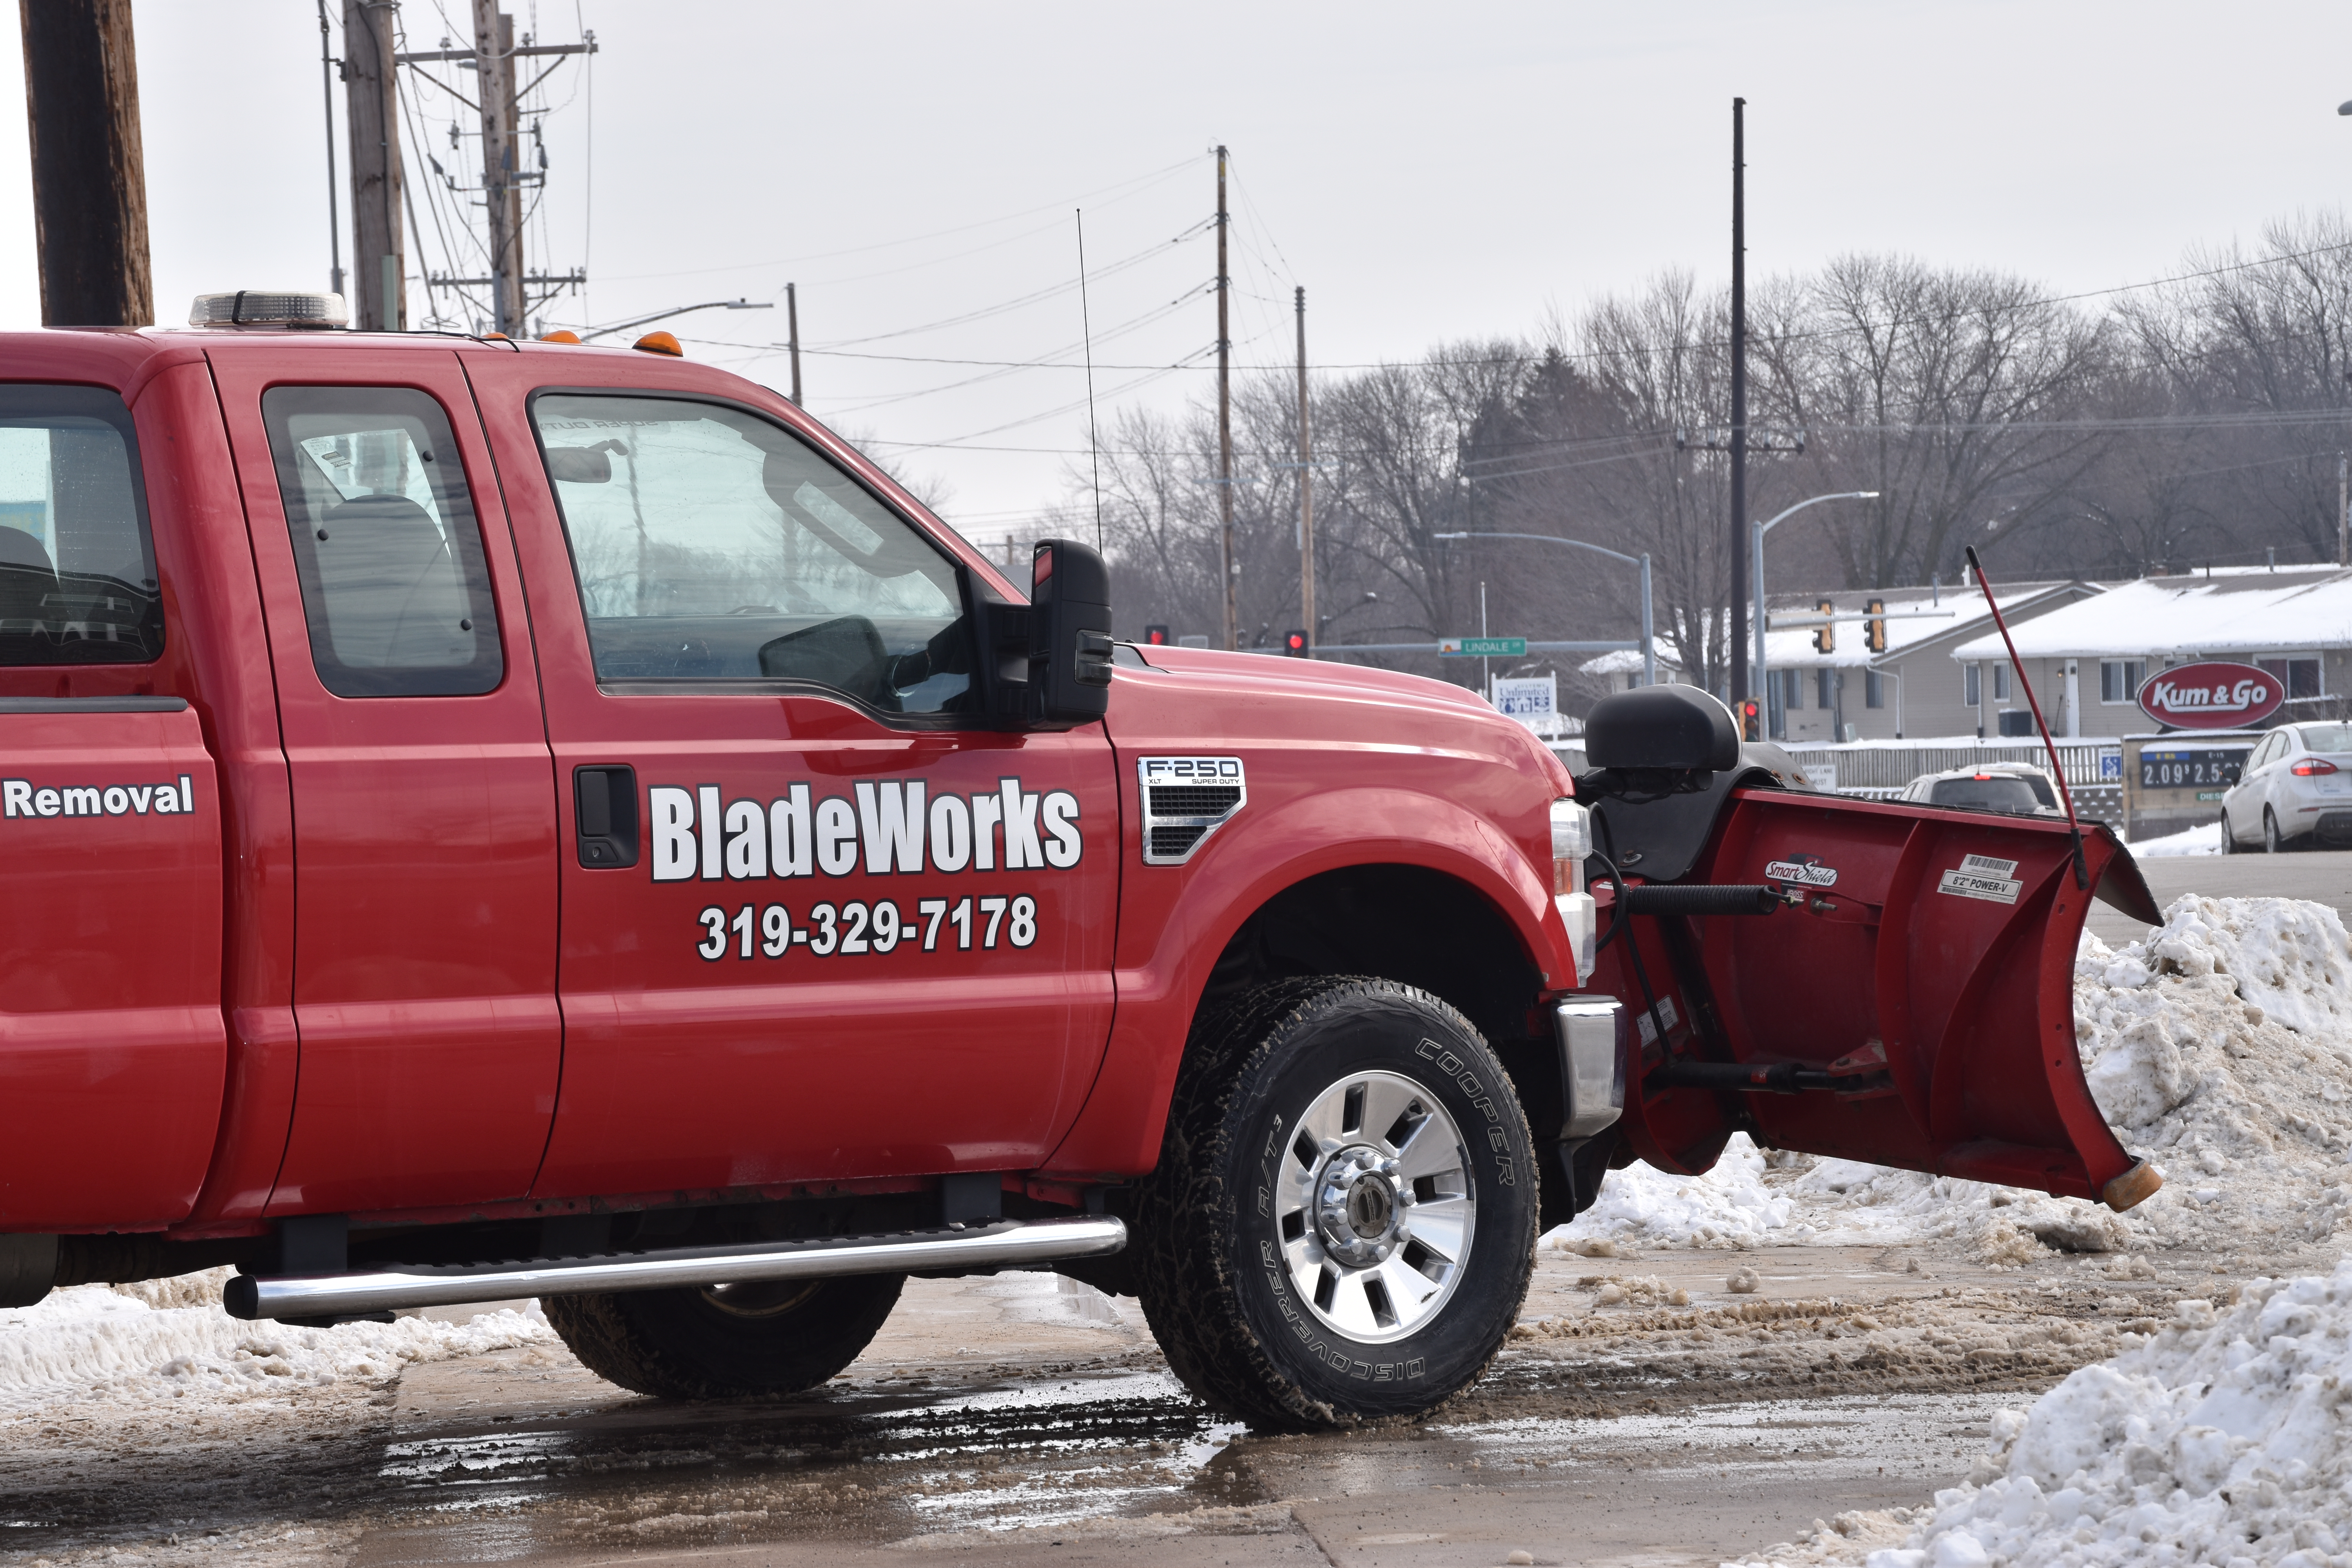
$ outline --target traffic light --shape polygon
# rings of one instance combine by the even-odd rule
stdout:
[[[1835,647],[1834,625],[1826,621],[1814,630],[1812,641],[1816,653],[1826,654],[1833,652]],[[1818,602],[1816,607],[1817,613],[1825,618],[1834,615],[1833,602],[1824,599]]]
[[[1758,700],[1751,698],[1744,700],[1738,705],[1742,741],[1754,742],[1762,740],[1761,704]]]
[[[1872,653],[1885,652],[1887,646],[1884,600],[1873,599],[1867,603],[1867,613],[1871,618],[1866,622],[1865,636],[1865,647]]]
[[[1307,633],[1302,629],[1291,629],[1286,633],[1284,643],[1284,652],[1286,657],[1300,658],[1308,657]]]
[[[1143,642],[1148,646],[1169,646],[1171,640],[1169,626],[1162,625],[1148,625],[1144,629]]]

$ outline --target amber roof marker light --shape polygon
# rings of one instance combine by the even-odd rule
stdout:
[[[667,331],[655,331],[639,337],[632,346],[637,351],[683,358],[684,353],[678,340]]]
[[[566,329],[560,329],[554,331],[542,334],[538,341],[551,343],[578,345],[583,342],[577,333]]]

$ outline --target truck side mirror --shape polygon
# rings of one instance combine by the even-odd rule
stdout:
[[[1033,600],[1026,605],[1000,599],[976,574],[965,573],[965,595],[976,648],[978,683],[984,710],[996,725],[1012,729],[1064,730],[1100,719],[1107,710],[1113,659],[1108,568],[1098,552],[1072,540],[1039,541],[1033,554]]]
[[[1048,539],[1036,543],[1033,557],[1031,674],[1034,717],[1047,723],[1084,723],[1101,718],[1107,710],[1113,656],[1108,566],[1098,552],[1074,541]]]

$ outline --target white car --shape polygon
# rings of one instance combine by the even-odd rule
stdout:
[[[2223,794],[2221,816],[2222,853],[2240,853],[2258,844],[2268,853],[2306,847],[2352,847],[2352,723],[2310,722],[2276,727],[2252,747],[2239,779]]]
[[[2023,815],[2063,815],[2046,771],[2029,763],[2002,762],[1986,763],[1923,775],[1907,784],[1897,799],[1947,807],[1998,811]]]

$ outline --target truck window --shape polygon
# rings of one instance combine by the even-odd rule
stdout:
[[[161,656],[165,634],[133,424],[118,394],[95,387],[0,384],[0,666],[148,662]]]
[[[495,689],[503,674],[502,652],[478,523],[449,422],[434,398],[412,388],[275,387],[262,395],[263,413],[296,557],[315,668],[327,689],[341,697],[477,695]]]
[[[803,681],[824,687],[884,713],[929,714],[957,711],[968,700],[970,663],[956,565],[908,522],[791,432],[739,407],[678,399],[548,393],[534,398],[531,412],[570,544],[599,681]]]

